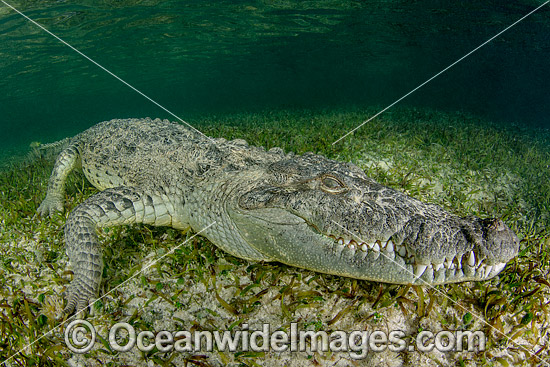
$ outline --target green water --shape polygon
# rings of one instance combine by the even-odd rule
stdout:
[[[85,364],[138,365],[146,360],[163,364],[238,365],[345,365],[349,363],[379,365],[477,365],[532,365],[536,359],[547,355],[548,280],[550,255],[550,3],[451,68],[339,144],[331,145],[338,137],[420,85],[540,5],[544,0],[495,0],[307,1],[265,0],[261,1],[5,0],[170,111],[209,134],[230,139],[245,137],[251,144],[301,153],[311,151],[356,164],[372,179],[425,202],[437,204],[459,216],[500,217],[521,237],[521,254],[490,282],[459,284],[436,289],[394,286],[319,274],[274,263],[253,263],[224,254],[204,239],[185,245],[187,234],[169,229],[134,226],[105,231],[105,295],[124,285],[103,300],[93,321],[103,328],[131,315],[129,322],[144,329],[161,326],[172,329],[238,330],[243,324],[256,325],[267,321],[278,331],[293,321],[310,330],[373,330],[395,325],[412,337],[420,330],[487,330],[487,351],[478,353],[370,353],[365,363],[331,353],[292,354],[290,358],[274,353],[233,353],[167,354],[159,351],[111,354],[97,348],[77,359],[64,346],[63,334],[53,329],[63,305],[62,291],[70,279],[63,242],[64,216],[40,219],[35,215],[45,193],[53,162],[39,160],[7,170],[13,157],[27,151],[32,141],[50,142],[75,134],[105,119],[146,116],[177,119],[0,2],[0,337],[0,363],[9,357],[14,365],[59,365],[69,360]],[[96,191],[77,173],[68,178],[67,213]],[[152,257],[159,261],[155,269],[128,283]]]
[[[18,1],[9,3],[189,123],[208,114],[276,109],[386,106],[434,75],[542,3],[537,1],[322,1]],[[113,118],[149,116],[176,119],[4,5],[0,3],[0,151],[4,152],[27,146],[32,141],[50,141],[74,134],[100,121]],[[400,104],[450,110],[462,110],[499,122],[538,127],[550,126],[550,72],[550,9],[547,5],[406,99]]]

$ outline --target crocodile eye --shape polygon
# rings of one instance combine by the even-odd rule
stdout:
[[[338,194],[343,192],[347,190],[347,187],[337,178],[331,175],[325,175],[321,177],[321,189],[325,192],[333,194]]]

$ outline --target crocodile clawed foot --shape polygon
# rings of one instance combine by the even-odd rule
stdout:
[[[63,212],[64,207],[63,206],[63,201],[58,199],[52,198],[51,198],[47,196],[46,197],[42,202],[37,210],[40,215],[40,216],[44,217],[48,216],[51,217],[55,214],[59,212]]]
[[[67,305],[63,310],[63,315],[69,316],[76,312],[76,318],[80,319],[84,318],[88,313],[93,316],[93,304],[97,301],[93,293],[87,292],[80,287],[79,287],[77,282],[73,281],[65,293],[65,297],[67,301]]]

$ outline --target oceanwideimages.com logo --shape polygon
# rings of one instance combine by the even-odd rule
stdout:
[[[135,328],[128,323],[122,322],[112,326],[109,331],[108,342],[113,351],[126,352],[134,348],[147,353],[155,348],[162,352],[210,352],[214,350],[235,352],[242,351],[254,351],[295,352],[314,351],[348,352],[351,358],[358,359],[365,358],[369,351],[381,352],[387,349],[394,352],[411,351],[429,352],[435,349],[442,352],[457,351],[485,351],[485,336],[483,332],[462,330],[433,332],[421,330],[411,344],[412,337],[406,338],[406,334],[400,330],[385,332],[380,330],[370,331],[334,331],[330,332],[306,330],[298,330],[298,323],[291,323],[289,331],[278,330],[272,331],[270,324],[263,324],[262,330],[250,330],[246,323],[237,331],[168,331],[164,330],[154,333],[148,330],[136,332]],[[77,353],[86,353],[92,349],[96,341],[97,333],[93,325],[86,320],[73,320],[65,330],[65,341],[69,349]]]

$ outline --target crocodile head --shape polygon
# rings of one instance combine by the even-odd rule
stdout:
[[[308,153],[299,157],[288,157],[270,164],[266,171],[241,191],[233,204],[228,207],[228,213],[243,239],[252,247],[269,258],[291,265],[321,272],[382,282],[402,284],[438,284],[491,278],[500,272],[508,261],[518,253],[519,242],[517,236],[499,219],[462,218],[451,214],[436,205],[426,204],[369,179],[362,170],[352,164],[333,161],[318,155]]]

